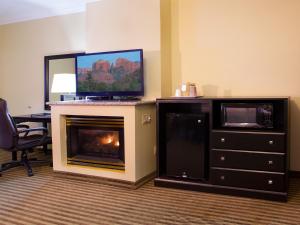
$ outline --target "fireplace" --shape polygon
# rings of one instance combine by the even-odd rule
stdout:
[[[67,132],[67,163],[73,165],[78,165],[123,170],[125,169],[124,148],[124,117],[103,117],[81,116],[69,116],[66,118]]]

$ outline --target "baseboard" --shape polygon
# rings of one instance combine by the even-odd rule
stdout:
[[[289,177],[292,178],[300,178],[300,171],[291,171],[290,169],[289,173]]]
[[[146,176],[135,182],[126,181],[108,178],[98,177],[89,175],[77,174],[68,172],[54,171],[54,176],[62,178],[75,180],[89,182],[93,183],[97,183],[114,186],[122,187],[132,189],[136,189],[138,188],[155,177],[155,172],[152,173]]]
[[[139,188],[140,187],[151,180],[152,180],[154,179],[156,175],[156,171],[154,172],[153,172],[146,176],[140,179],[136,182],[134,183],[136,188]]]

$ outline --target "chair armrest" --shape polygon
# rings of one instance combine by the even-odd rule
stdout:
[[[37,131],[42,131],[44,132],[42,133],[47,135],[48,133],[48,129],[43,127],[36,127],[38,128],[33,128],[25,129],[18,131],[18,134],[25,133],[29,134],[28,133],[30,132]]]
[[[23,128],[28,129],[31,127],[29,125],[23,124],[16,124],[17,129],[18,128]]]
[[[38,145],[39,145],[43,144],[46,139],[47,139],[48,135],[48,129],[43,127],[36,127],[38,128],[34,128],[26,129],[18,131],[18,135],[23,134],[21,133],[25,133],[23,137],[29,136],[28,135],[28,133],[36,131],[43,131],[43,134]]]
[[[25,129],[29,129],[31,127],[29,125],[23,124],[16,124],[16,126],[19,132],[20,131]],[[22,136],[26,137],[28,135],[29,131],[25,132],[26,133]]]

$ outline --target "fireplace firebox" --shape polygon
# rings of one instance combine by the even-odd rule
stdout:
[[[105,168],[121,170],[125,170],[124,147],[124,117],[102,117],[80,116],[69,116],[66,118],[67,132],[67,163],[69,164]]]

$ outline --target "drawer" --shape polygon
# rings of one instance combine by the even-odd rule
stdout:
[[[284,154],[271,154],[257,153],[252,151],[245,152],[241,151],[219,150],[211,150],[211,167],[218,167],[238,169],[258,170],[263,171],[284,172],[285,168],[285,158],[286,158]]]
[[[245,188],[252,189],[272,191],[281,192],[285,192],[286,190],[285,179],[285,175],[281,174],[264,173],[256,172],[250,172],[234,170],[228,170],[216,169],[212,168],[210,171],[211,179],[212,184],[226,186]]]
[[[262,133],[232,132],[227,132],[213,131],[211,140],[212,144],[212,148],[223,149],[230,149],[255,151],[274,152],[285,152],[285,133]]]

